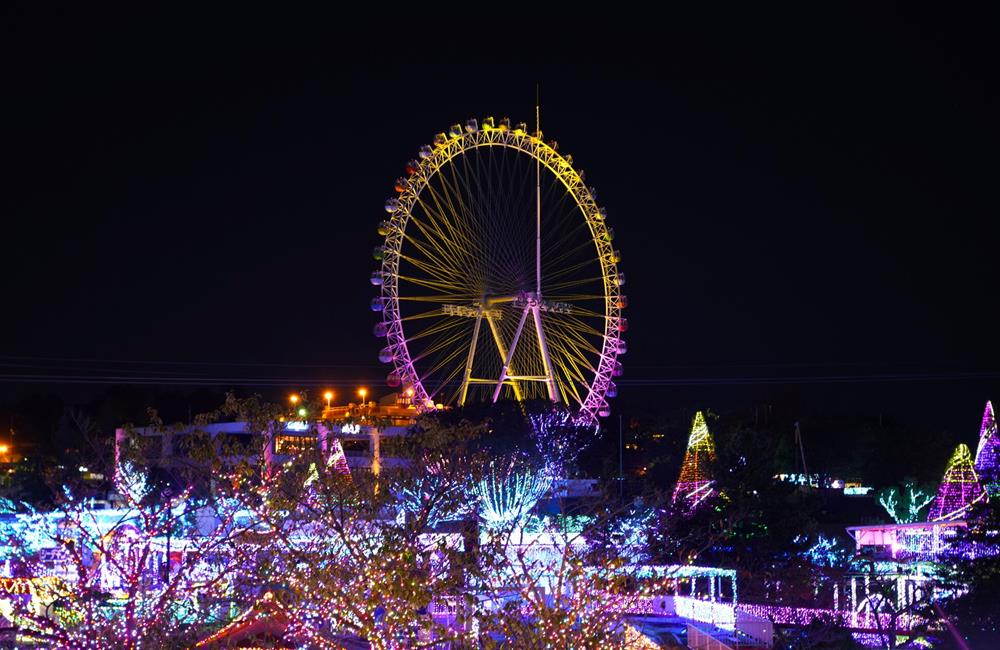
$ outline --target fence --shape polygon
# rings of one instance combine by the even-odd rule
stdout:
[[[731,646],[689,624],[687,627],[687,647],[693,650],[735,650]]]

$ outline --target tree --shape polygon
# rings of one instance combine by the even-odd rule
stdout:
[[[532,526],[515,517],[499,521],[493,520],[481,537],[475,580],[470,586],[476,603],[476,617],[481,648],[524,648],[587,649],[621,647],[626,637],[624,614],[643,611],[645,600],[663,591],[668,575],[647,575],[635,560],[645,555],[646,539],[635,534],[634,525],[648,522],[649,518],[631,508],[619,508],[610,500],[602,500],[583,517],[536,521]],[[515,473],[510,480],[518,481]]]
[[[26,581],[43,583],[50,587],[44,612],[34,610],[35,603],[19,601],[14,603],[14,621],[22,635],[62,647],[132,649],[186,647],[200,628],[193,623],[211,620],[211,602],[224,591],[241,562],[238,541],[244,528],[235,524],[235,511],[213,508],[206,522],[205,504],[196,502],[186,490],[175,496],[168,494],[155,495],[143,471],[128,463],[116,474],[115,483],[124,505],[110,510],[95,509],[92,501],[78,496],[65,485],[57,494],[55,511],[44,514],[28,509],[6,527],[16,560],[16,574]],[[174,547],[163,545],[173,537]]]
[[[902,639],[926,634],[932,622],[939,618],[933,609],[938,590],[947,589],[940,579],[934,579],[906,590],[901,589],[901,581],[906,581],[913,567],[901,563],[892,568],[887,563],[865,555],[858,555],[852,562],[852,567],[858,577],[863,579],[864,588],[859,605],[857,615],[863,618],[861,626],[875,631],[875,638],[887,648],[897,648]]]
[[[955,584],[965,586],[954,597],[942,603],[945,613],[969,640],[971,648],[993,647],[1000,643],[1000,610],[996,607],[1000,599],[1000,509],[994,501],[975,505],[968,518],[969,525],[950,546],[964,552],[956,559],[953,571],[948,574],[948,579]]]
[[[900,524],[912,523],[922,521],[925,516],[922,512],[935,499],[936,489],[929,486],[919,486],[914,478],[906,478],[902,486],[893,486],[882,489],[877,494],[878,502],[892,518],[895,523]]]
[[[331,637],[354,636],[367,639],[374,649],[415,648],[462,640],[467,630],[457,610],[457,624],[438,623],[431,614],[432,607],[462,600],[466,569],[473,557],[468,551],[460,525],[449,533],[437,529],[448,521],[458,521],[467,511],[469,477],[480,461],[463,450],[480,429],[467,423],[447,428],[425,419],[397,453],[408,454],[404,465],[378,474],[361,472],[352,476],[333,471],[321,452],[303,452],[297,460],[257,479],[240,478],[239,496],[258,522],[259,554],[254,563],[257,580],[279,585],[291,605],[303,612],[320,613],[327,621],[325,633]]]

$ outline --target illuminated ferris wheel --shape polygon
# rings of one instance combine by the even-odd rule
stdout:
[[[607,399],[617,394],[613,378],[621,375],[619,356],[625,352],[624,276],[618,269],[620,254],[612,245],[613,231],[605,224],[605,211],[596,204],[596,190],[585,186],[583,172],[574,170],[572,156],[564,156],[525,125],[490,117],[455,125],[419,150],[395,185],[397,196],[384,204],[389,217],[378,225],[384,241],[373,253],[382,264],[370,280],[382,289],[371,307],[383,315],[374,332],[387,340],[379,360],[394,366],[387,379],[389,386],[406,388],[416,405],[424,410],[479,401],[546,399],[569,406],[583,422],[608,413]]]

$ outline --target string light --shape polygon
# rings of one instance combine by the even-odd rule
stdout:
[[[986,498],[986,494],[978,479],[969,448],[964,444],[960,444],[950,459],[936,497],[931,505],[928,519],[933,522],[940,521],[949,521],[961,519],[974,504]]]
[[[673,503],[680,503],[687,509],[694,509],[714,493],[713,482],[711,475],[711,466],[715,460],[715,448],[713,439],[702,412],[697,411],[693,420],[686,451],[678,481],[673,492]]]
[[[1000,438],[998,434],[997,424],[992,403],[987,400],[983,416],[974,467],[985,489],[990,497],[1000,496]]]
[[[537,502],[550,488],[551,480],[541,472],[518,468],[515,459],[505,463],[491,462],[485,477],[475,485],[475,490],[480,506],[480,515],[488,527],[496,528],[523,521],[534,507]]]

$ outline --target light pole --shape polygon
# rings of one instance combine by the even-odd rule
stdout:
[[[172,525],[171,517],[172,515],[172,502],[171,504],[172,491],[169,487],[163,490],[163,495],[166,501],[167,526],[166,533],[166,542],[165,565],[163,573],[165,585],[169,585],[170,575],[170,549]]]

